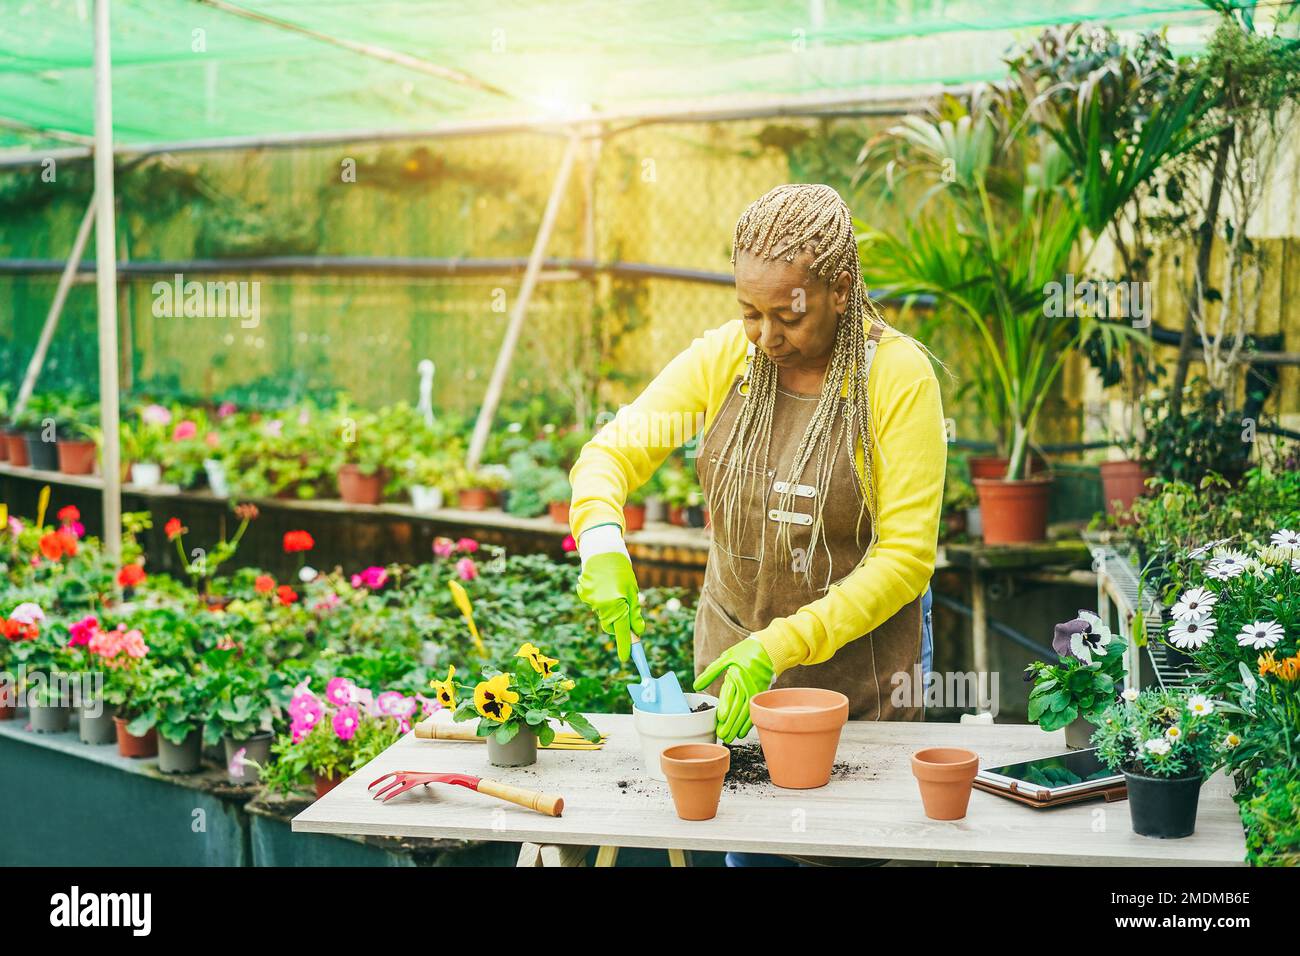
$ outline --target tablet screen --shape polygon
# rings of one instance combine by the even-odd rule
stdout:
[[[1121,779],[1122,775],[1110,770],[1098,760],[1094,748],[998,767],[984,768],[988,772],[1047,789],[1059,788],[1086,782],[1112,778]]]

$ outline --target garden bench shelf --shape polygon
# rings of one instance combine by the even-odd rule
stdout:
[[[1245,855],[1244,836],[1228,779],[1220,774],[1204,785],[1196,835],[1183,840],[1151,840],[1132,833],[1126,803],[1087,802],[1043,811],[976,790],[966,819],[942,823],[924,817],[909,755],[926,746],[965,746],[978,751],[985,766],[1064,751],[1063,732],[1046,733],[1036,726],[851,721],[843,732],[836,761],[843,767],[825,788],[803,791],[782,790],[767,784],[724,789],[717,818],[702,822],[685,822],[675,816],[667,784],[652,780],[645,772],[631,716],[595,714],[588,717],[608,738],[605,748],[594,751],[541,751],[535,766],[513,769],[489,767],[484,747],[407,736],[293,819],[296,832],[503,840],[524,844],[520,865],[577,865],[597,846],[597,863],[610,864],[618,847],[668,848],[680,863],[688,851],[738,851],[833,857],[1033,865],[1242,865]],[[374,801],[366,788],[374,779],[396,770],[467,772],[564,797],[564,816],[554,819],[455,787],[424,787],[385,804]]]

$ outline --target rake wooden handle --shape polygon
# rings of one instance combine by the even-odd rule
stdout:
[[[479,781],[477,791],[553,817],[562,816],[564,801],[562,797],[522,788],[484,778]]]
[[[452,725],[448,725],[444,722],[436,722],[432,716],[416,724],[414,729],[415,737],[425,739],[451,740],[481,742],[485,739],[479,737],[474,730]]]

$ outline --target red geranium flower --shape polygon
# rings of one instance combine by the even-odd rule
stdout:
[[[117,576],[117,582],[121,587],[126,588],[137,586],[145,581],[146,575],[141,565],[137,563],[129,563],[122,567]]]
[[[62,508],[58,511],[57,516],[61,524],[67,525],[79,521],[81,517],[79,510],[75,505],[69,505]]]
[[[290,585],[281,585],[277,590],[277,596],[280,602],[285,605],[290,605],[294,603],[298,600],[298,595]]]
[[[309,532],[304,530],[288,531],[283,535],[283,548],[286,553],[304,552],[311,550],[314,546],[314,540]]]
[[[39,544],[39,549],[42,555],[47,559],[51,561],[57,561],[61,559],[64,551],[62,540],[58,532],[50,532],[41,537]]]
[[[4,636],[8,641],[32,640],[36,639],[39,633],[36,625],[14,620],[5,619],[0,626]]]
[[[55,535],[58,539],[64,554],[69,557],[75,556],[78,552],[78,539],[76,534],[70,529],[64,528],[55,532]]]
[[[255,579],[254,588],[256,592],[264,594],[269,593],[274,590],[276,586],[273,578],[268,575],[260,575]]]
[[[164,527],[164,531],[166,536],[169,540],[173,540],[180,535],[189,531],[182,524],[179,518],[173,517],[167,521]]]

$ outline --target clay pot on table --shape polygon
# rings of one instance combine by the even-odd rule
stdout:
[[[642,755],[647,771],[653,779],[666,780],[660,757],[663,751],[670,747],[693,743],[716,744],[717,697],[703,694],[689,693],[684,695],[691,712],[684,714],[665,714],[646,712],[633,705],[633,723],[641,745]],[[713,707],[696,713],[693,709],[707,702]]]
[[[345,778],[339,775],[331,776],[324,776],[316,774],[313,781],[314,785],[314,789],[317,799],[322,798],[340,784]]]
[[[911,757],[912,771],[917,779],[926,816],[938,820],[957,820],[965,817],[974,780],[978,771],[979,757],[974,751],[952,747],[935,747],[919,751]]]
[[[381,470],[371,474],[364,474],[357,465],[349,464],[341,467],[337,476],[337,483],[340,497],[345,503],[372,505],[381,502],[385,480]]]
[[[133,758],[149,758],[157,755],[158,749],[156,729],[150,729],[144,736],[136,736],[130,733],[127,727],[129,719],[119,716],[113,716],[113,721],[115,726],[119,753],[122,757]]]
[[[6,431],[3,436],[7,451],[7,457],[10,464],[16,467],[30,467],[25,436],[19,431]]]
[[[716,816],[723,784],[730,762],[730,751],[725,746],[708,743],[693,743],[670,746],[660,754],[661,769],[668,782],[678,816],[685,820],[708,820]]]
[[[1051,490],[1053,478],[1046,476],[1017,481],[1007,481],[999,479],[975,479],[974,483],[979,497],[984,540],[986,544],[1014,544],[1041,541],[1046,539]]]
[[[56,451],[58,462],[58,469],[62,474],[87,475],[94,473],[97,456],[97,446],[93,440],[70,439],[59,439],[56,444]]]
[[[759,737],[772,782],[776,786],[791,789],[810,789],[826,785],[829,781],[842,729],[848,718],[849,702],[843,693],[819,688],[782,688],[758,693],[750,702],[750,715]]]
[[[570,501],[566,501],[548,502],[548,513],[551,520],[562,525],[568,525],[570,516]]]
[[[1130,524],[1134,521],[1128,514],[1137,498],[1147,493],[1145,483],[1150,474],[1140,462],[1123,460],[1102,462],[1100,465],[1105,510],[1108,515],[1119,515],[1121,524]]]
[[[486,510],[493,502],[493,495],[490,490],[483,488],[467,488],[458,490],[458,502],[460,510],[479,511]]]
[[[646,506],[637,504],[626,504],[623,509],[625,521],[625,531],[630,532],[640,530],[644,527],[646,519]]]

